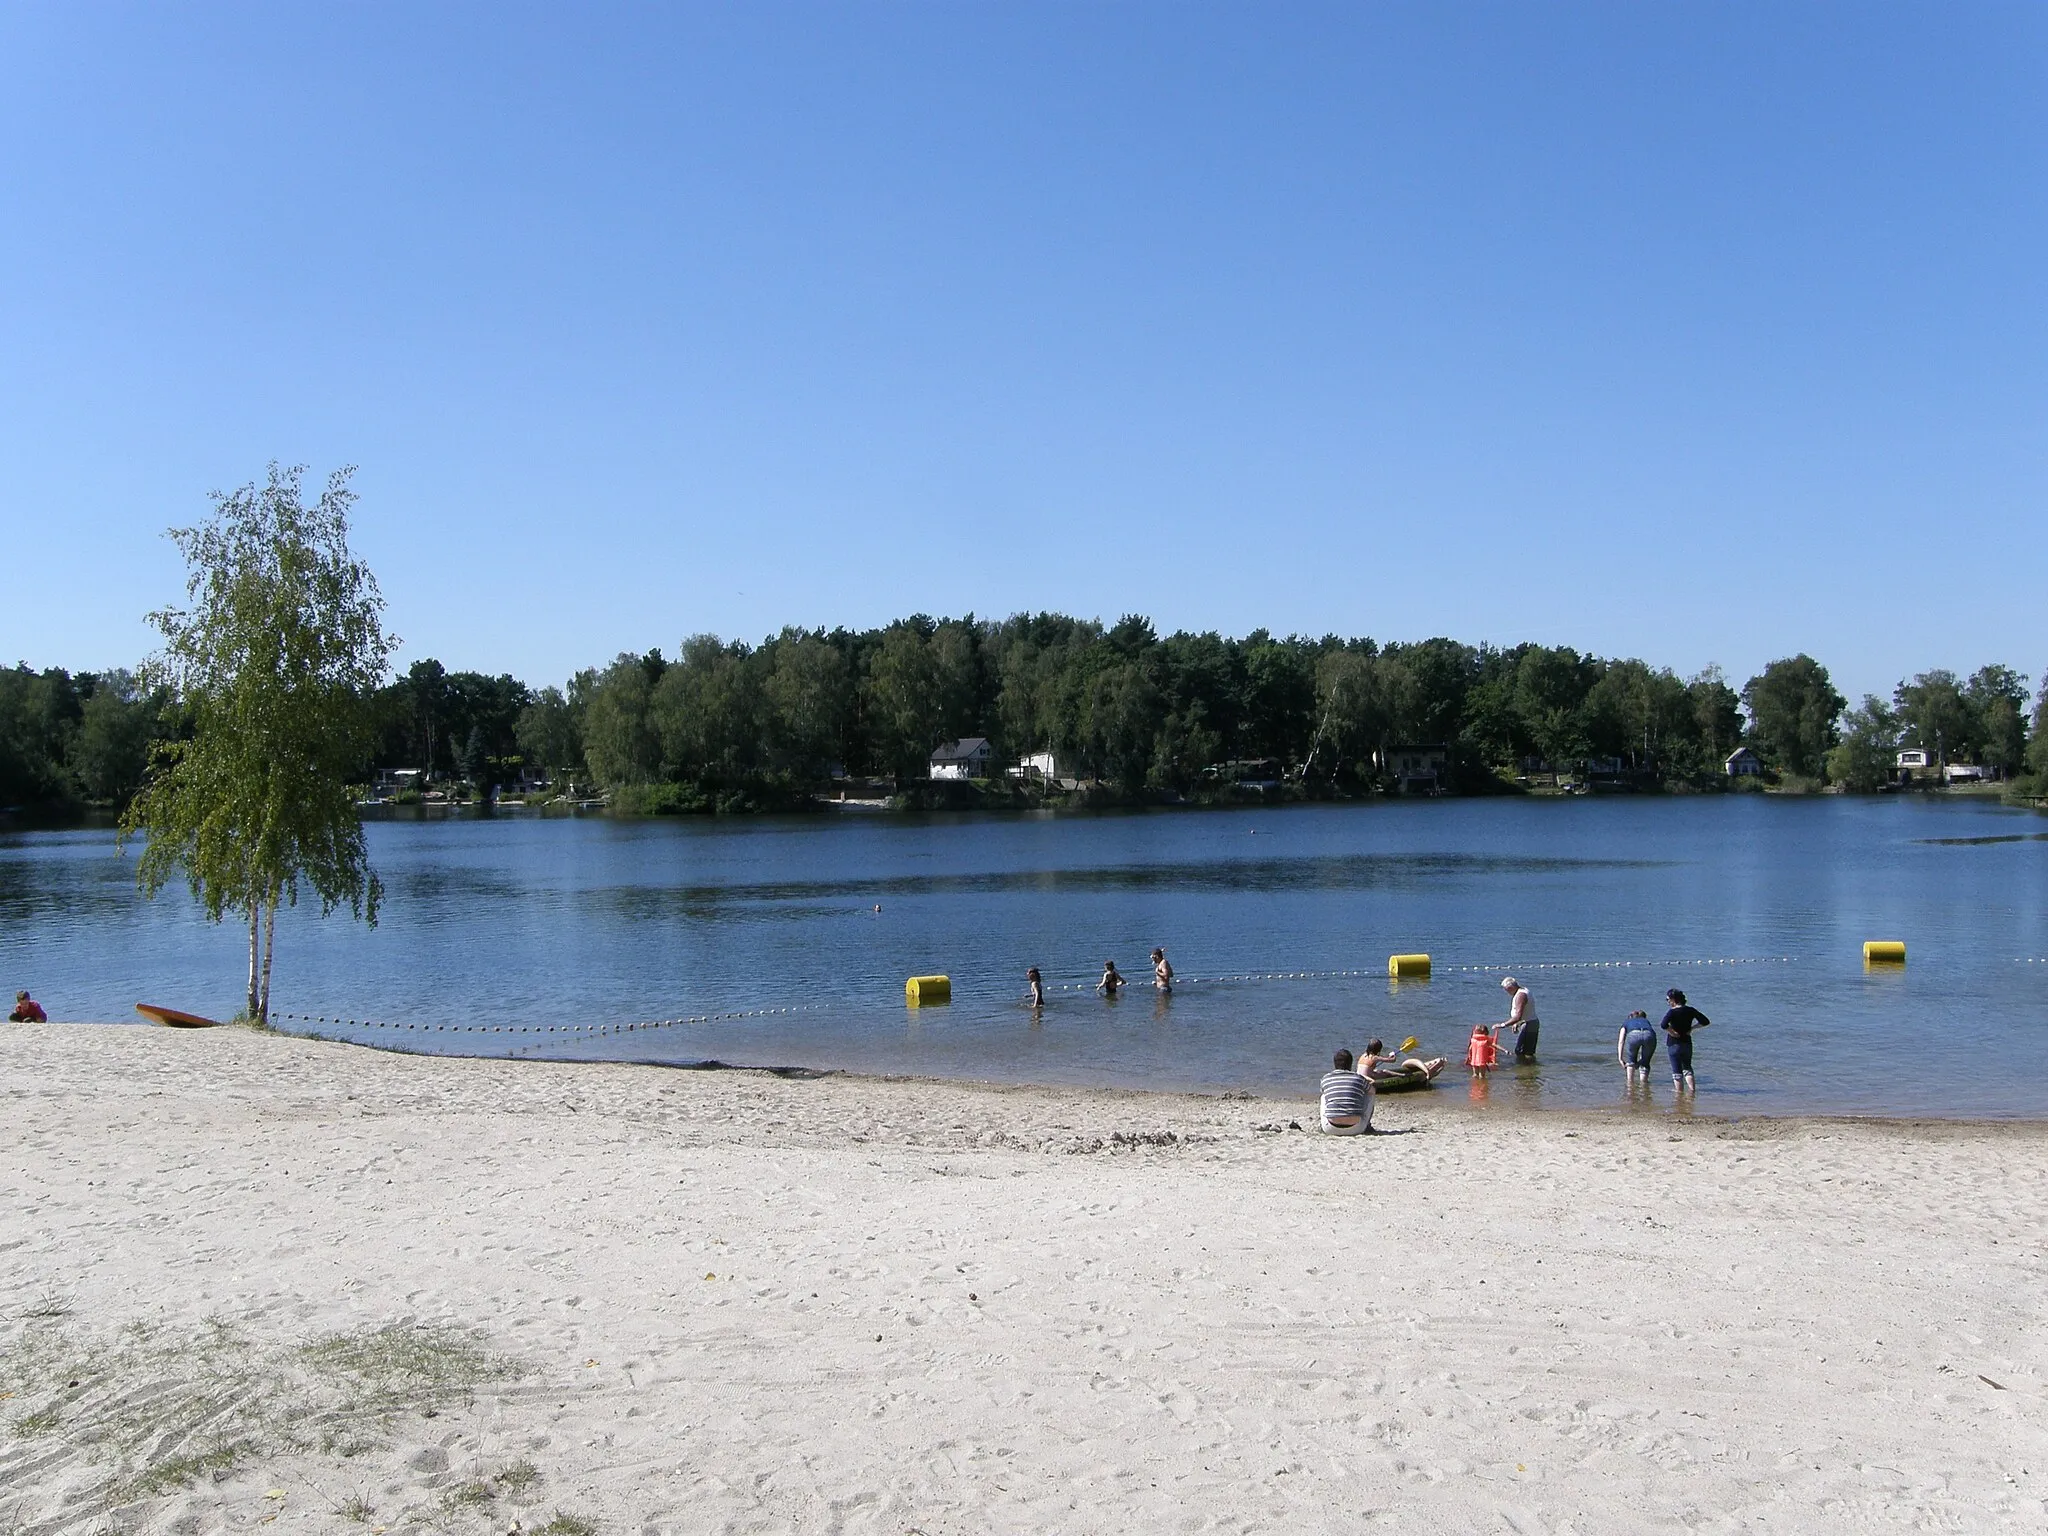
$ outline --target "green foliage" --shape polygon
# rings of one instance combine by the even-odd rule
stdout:
[[[595,681],[584,716],[583,740],[586,762],[598,781],[611,787],[655,782],[661,767],[661,744],[650,714],[654,685],[642,658],[627,654],[623,654]]]
[[[1827,755],[1838,739],[1837,724],[1846,703],[1831,684],[1826,668],[1803,654],[1773,662],[1745,685],[1741,701],[1749,713],[1752,744],[1767,766],[1785,774],[1814,778],[1823,774]]]
[[[922,792],[932,748],[957,736],[989,736],[998,768],[1046,750],[1089,799],[1227,796],[1244,763],[1271,763],[1310,793],[1358,793],[1385,787],[1380,767],[1395,746],[1443,748],[1454,785],[1480,792],[1532,770],[1617,772],[1640,783],[1743,789],[1722,771],[1727,755],[1747,738],[1784,786],[1819,782],[1831,769],[1843,704],[1824,668],[1804,654],[1771,663],[1738,694],[1716,667],[1687,679],[1639,660],[1595,658],[1562,646],[1470,646],[1447,638],[1381,645],[1370,639],[1177,632],[1161,637],[1144,617],[1125,614],[1112,626],[1043,611],[995,621],[915,615],[869,631],[786,628],[755,645],[704,634],[687,638],[673,661],[653,649],[534,692],[512,677],[450,672],[426,659],[375,694],[376,768],[415,768],[489,789],[525,770],[607,791],[614,809],[649,815],[797,807],[828,773],[895,780],[903,804],[1009,804],[1009,793]],[[123,796],[145,714],[152,742],[192,735],[192,720],[112,673],[101,697],[88,676],[0,672],[0,804]],[[1991,665],[1959,684],[1951,673],[1925,672],[1900,691],[1913,740],[1937,732],[1949,758],[2048,773],[2038,711],[2029,732],[2027,684],[2012,669]]]
[[[527,765],[539,767],[554,778],[576,778],[583,770],[582,714],[557,687],[546,687],[538,692],[516,718],[515,742]]]
[[[1894,778],[1900,731],[1899,718],[1882,700],[1867,694],[1860,708],[1849,711],[1842,721],[1841,739],[1827,756],[1828,777],[1854,793],[1871,793]]]
[[[49,669],[37,674],[23,666],[0,672],[0,807],[36,807],[51,811],[87,803],[121,809],[141,785],[153,746],[177,732],[180,720],[162,689],[143,689],[129,672],[117,669],[104,674]]]
[[[1042,612],[995,622],[915,616],[867,633],[787,629],[756,647],[702,635],[686,642],[678,662],[624,656],[603,674],[582,673],[561,710],[579,720],[584,758],[617,807],[667,812],[717,809],[760,786],[760,803],[787,803],[830,766],[898,779],[909,802],[953,805],[961,796],[911,794],[936,743],[959,736],[990,736],[999,764],[1050,749],[1067,777],[1127,796],[1221,793],[1235,775],[1219,764],[1276,761],[1298,781],[1367,790],[1381,784],[1379,765],[1395,745],[1442,746],[1454,781],[1481,790],[1530,766],[1570,771],[1598,761],[1643,781],[1729,788],[1722,764],[1746,734],[1785,783],[1822,781],[1843,703],[1820,665],[1804,655],[1772,663],[1738,695],[1716,667],[1687,680],[1634,659],[1604,660],[1558,646],[1474,647],[1443,638],[1382,646],[1363,638],[1156,633],[1145,618],[1127,614],[1111,627]],[[2011,757],[2022,689],[2005,669],[1986,668],[1963,690],[1980,722],[2002,717],[2003,751]]]
[[[2026,766],[2033,774],[2048,777],[2048,674],[2044,674],[2032,722],[2032,732],[2025,751]]]
[[[1905,744],[1928,749],[1942,763],[1973,761],[1978,744],[1977,720],[1953,672],[1938,669],[1917,675],[1911,684],[1901,682],[1895,690],[1893,703],[1902,724]]]
[[[382,889],[367,861],[354,793],[375,748],[375,718],[369,706],[394,642],[382,629],[382,603],[373,574],[348,549],[349,470],[337,471],[312,507],[301,503],[301,469],[271,466],[267,484],[216,495],[214,516],[196,527],[171,532],[188,564],[187,606],[151,615],[166,644],[151,671],[190,710],[192,735],[159,745],[154,774],[123,815],[122,839],[147,834],[136,872],[140,887],[152,897],[179,872],[211,921],[238,910],[250,923],[248,1016],[265,1023],[275,912],[310,886],[326,914],[343,904],[374,925]]]
[[[2025,767],[2027,743],[2026,710],[2029,694],[2026,678],[2008,666],[1993,665],[1980,668],[1963,687],[1964,701],[1973,719],[1978,760],[2005,777],[2016,773]]]

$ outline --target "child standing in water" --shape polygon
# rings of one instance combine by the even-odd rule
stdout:
[[[1045,992],[1039,969],[1035,966],[1027,969],[1027,982],[1029,997],[1029,1006],[1034,1009],[1041,1009],[1045,1003]]]
[[[1498,1053],[1497,1026],[1481,1024],[1474,1027],[1468,1046],[1466,1064],[1475,1076],[1486,1074],[1496,1065]]]
[[[1114,999],[1125,984],[1125,980],[1117,970],[1113,960],[1105,960],[1103,974],[1097,985],[1097,990],[1107,998]]]

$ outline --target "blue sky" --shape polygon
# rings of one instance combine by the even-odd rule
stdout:
[[[206,491],[259,477],[267,460],[360,464],[357,545],[378,570],[405,653],[542,681],[704,629],[755,638],[786,623],[870,625],[907,612],[1147,612],[1159,626],[1549,642],[1744,677],[1772,656],[1810,650],[1852,695],[1928,666],[2047,668],[2048,12],[2037,5],[1509,5],[149,6],[10,3],[0,8],[0,523],[10,584],[0,658],[83,667],[133,662],[151,643],[141,615],[176,595],[181,570],[160,530],[203,515]]]

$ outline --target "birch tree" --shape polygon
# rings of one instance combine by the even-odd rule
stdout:
[[[235,913],[248,924],[247,1018],[267,1025],[276,915],[280,904],[296,905],[303,887],[319,898],[323,917],[343,905],[374,927],[383,890],[368,862],[355,791],[377,741],[369,696],[384,679],[396,640],[382,629],[383,602],[373,573],[349,549],[350,467],[336,471],[311,507],[301,501],[302,467],[271,464],[266,484],[213,495],[214,514],[198,526],[169,531],[187,563],[186,605],[149,615],[165,644],[149,671],[188,705],[195,728],[190,738],[160,747],[150,779],[121,820],[121,841],[143,835],[137,883],[152,898],[179,873],[212,922]]]

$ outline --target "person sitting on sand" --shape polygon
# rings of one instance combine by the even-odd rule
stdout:
[[[1510,975],[1502,980],[1501,986],[1511,995],[1509,1017],[1495,1028],[1510,1031],[1514,1036],[1514,1058],[1517,1062],[1534,1061],[1540,1033],[1540,1022],[1536,1016],[1530,991]]]
[[[1097,985],[1097,990],[1107,998],[1114,999],[1125,984],[1125,980],[1117,970],[1113,960],[1105,960],[1103,974]]]
[[[1655,1030],[1641,1009],[1630,1013],[1622,1024],[1617,1043],[1617,1062],[1625,1066],[1628,1075],[1632,1080],[1638,1073],[1647,1080],[1654,1054],[1656,1042]]]
[[[1174,975],[1173,969],[1166,957],[1163,948],[1156,948],[1150,953],[1155,976],[1155,988],[1163,993],[1172,991]]]
[[[1711,1022],[1703,1013],[1689,1005],[1682,990],[1672,989],[1666,993],[1671,1006],[1659,1023],[1666,1036],[1667,1052],[1673,1076],[1674,1089],[1688,1092],[1694,1089],[1692,1033],[1695,1029],[1708,1026]]]
[[[1369,1081],[1354,1067],[1352,1052],[1340,1048],[1333,1057],[1333,1070],[1321,1078],[1321,1131],[1331,1135],[1358,1135],[1370,1132],[1375,1093]]]
[[[21,1023],[25,1022],[48,1023],[46,1014],[42,1007],[33,999],[27,990],[17,991],[15,1007],[9,1017],[11,1022]]]
[[[1039,969],[1035,966],[1027,969],[1026,977],[1029,996],[1029,1006],[1036,1010],[1045,1006],[1045,991]]]

